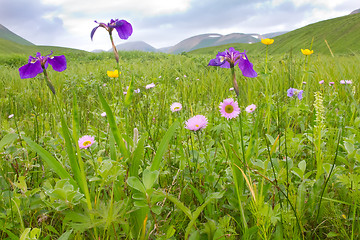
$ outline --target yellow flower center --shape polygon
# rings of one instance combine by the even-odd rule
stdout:
[[[180,107],[175,107],[174,110],[180,109]]]
[[[197,124],[194,126],[199,127],[199,125]]]
[[[227,113],[231,113],[235,110],[234,109],[232,105],[227,105],[225,108],[225,112]]]
[[[87,146],[91,144],[91,141],[85,141],[83,144],[83,146]]]

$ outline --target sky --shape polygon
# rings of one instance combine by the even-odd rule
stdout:
[[[168,47],[176,44],[185,39],[196,35],[208,33],[228,34],[233,33],[252,33],[263,34],[282,31],[290,31],[320,21],[346,15],[360,7],[358,0],[108,0],[104,1],[94,0],[0,0],[0,23],[13,32],[31,42],[37,45],[46,45],[68,47],[90,51],[97,49],[109,50],[111,45],[107,31],[102,28],[97,29],[92,42],[90,38],[90,31],[98,25],[93,21],[108,23],[112,19],[123,19],[131,23],[133,27],[133,33],[128,40],[121,40],[114,30],[113,37],[116,45],[130,41],[144,41],[156,48]]]

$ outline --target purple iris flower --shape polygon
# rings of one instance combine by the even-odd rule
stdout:
[[[115,19],[116,20],[111,19],[110,21],[111,22],[107,24],[103,23],[99,23],[96,21],[94,22],[99,24],[98,26],[94,28],[91,32],[91,39],[92,41],[95,31],[99,28],[97,27],[102,27],[106,29],[109,33],[111,36],[112,34],[113,29],[117,29],[116,30],[120,38],[124,40],[128,39],[131,35],[133,31],[132,26],[130,23],[125,20],[121,20]]]
[[[48,66],[48,64],[50,64],[54,70],[59,72],[64,71],[67,67],[66,59],[64,55],[58,56],[51,56],[53,52],[51,50],[51,53],[45,56],[41,56],[41,53],[37,52],[36,57],[29,56],[29,60],[27,64],[19,68],[20,77],[21,79],[32,78],[43,72]]]
[[[298,98],[300,101],[303,97],[303,90],[299,90],[294,88],[289,88],[287,91],[287,96],[290,97],[298,97]]]
[[[228,48],[230,49],[223,51],[225,52],[218,52],[215,59],[211,59],[208,65],[209,66],[219,66],[223,68],[233,68],[237,64],[245,77],[250,77],[252,78],[257,77],[257,74],[253,68],[253,64],[249,61],[245,51],[241,53],[237,51],[232,47]]]

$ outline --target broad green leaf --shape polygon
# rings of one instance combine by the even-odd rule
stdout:
[[[71,229],[67,231],[60,236],[58,240],[68,240],[71,235],[71,234],[73,230]]]
[[[170,127],[166,133],[161,141],[154,158],[150,169],[151,171],[158,170],[160,171],[160,164],[163,156],[168,146],[170,140],[174,134],[176,130],[179,125],[179,121],[175,121]]]
[[[204,203],[195,210],[192,214],[191,220],[188,225],[186,229],[185,235],[185,239],[187,239],[188,236],[192,227],[195,223],[196,220],[200,214],[204,209],[212,200],[222,198],[222,197],[225,192],[224,190],[223,192],[219,192],[211,193],[206,199]]]
[[[60,116],[61,120],[61,123],[63,135],[65,142],[66,152],[67,152],[71,168],[75,179],[82,192],[84,192],[84,187],[82,182],[81,177],[80,171],[78,163],[78,159],[75,153],[73,146],[73,144],[70,132],[67,126],[65,119],[63,115]]]
[[[136,148],[133,153],[130,164],[129,176],[138,176],[139,169],[141,161],[142,158],[143,160],[144,154],[144,147],[146,136],[145,134],[139,141],[137,144]]]
[[[107,119],[109,123],[112,133],[122,155],[127,159],[129,156],[130,155],[128,150],[126,147],[120,132],[116,124],[115,118],[110,107],[102,94],[100,90],[100,88],[98,88],[98,92],[101,103],[106,113]]]
[[[128,185],[133,188],[145,194],[146,192],[145,186],[141,182],[137,177],[131,176],[133,177],[129,177],[127,180]]]
[[[22,137],[28,145],[29,145],[31,149],[38,153],[40,156],[49,166],[60,178],[65,179],[69,179],[70,183],[75,186],[77,186],[76,182],[74,180],[70,175],[60,163],[60,162],[55,159],[51,154],[39,145],[30,139],[26,137]]]
[[[16,138],[17,140],[18,135],[15,133],[10,133],[6,135],[0,140],[0,152],[5,146],[6,145],[12,143]]]
[[[175,233],[176,231],[173,225],[170,225],[170,226],[167,231],[166,234],[166,239],[168,239],[172,237]]]
[[[306,167],[306,162],[307,161],[303,160],[298,164],[299,169],[304,173],[305,173]]]
[[[127,90],[127,92],[124,102],[126,108],[128,108],[131,103],[132,97],[133,97],[133,93],[132,80],[131,80]]]
[[[143,183],[145,187],[146,191],[147,190],[151,189],[158,177],[159,173],[158,171],[150,171],[149,169],[145,169],[143,172],[143,178],[142,176]]]
[[[201,205],[204,201],[204,200],[202,196],[196,188],[194,187],[189,183],[190,188],[191,188],[194,193],[196,197],[200,203]]]
[[[31,228],[26,228],[22,233],[20,237],[20,240],[28,240],[29,238],[29,234],[31,230]]]
[[[175,197],[170,194],[165,194],[166,198],[167,198],[172,202],[186,214],[189,219],[193,218],[192,217],[192,214],[189,208],[188,208],[179,200]]]

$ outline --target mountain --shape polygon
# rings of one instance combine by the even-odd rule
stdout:
[[[123,43],[116,46],[117,50],[120,51],[132,51],[137,50],[135,51],[153,52],[157,52],[157,49],[146,43],[142,41],[129,41],[124,43]],[[111,49],[107,51],[111,52],[113,50]]]
[[[286,33],[284,32],[278,32],[276,33],[271,33],[263,35],[258,34],[254,34],[234,33],[226,35],[216,34],[203,34],[191,37],[184,40],[169,49],[167,53],[172,53],[176,54],[177,53],[193,51],[194,50],[209,47],[219,46],[227,44],[240,43],[244,43],[248,44],[260,42],[262,38],[267,38],[267,36],[276,36]]]
[[[324,54],[330,54],[329,45],[332,52],[336,54],[351,54],[355,52],[359,52],[360,48],[359,34],[360,30],[360,14],[352,14],[349,15],[317,22],[284,34],[274,37],[274,44],[270,45],[268,49],[270,54],[283,54],[293,50],[293,52],[301,54],[300,49],[303,49],[312,47],[315,54],[319,53]],[[262,43],[248,44],[239,44],[230,44],[200,49],[191,52],[194,53],[207,54],[209,53],[213,54],[228,48],[233,47],[240,50],[246,49],[249,54],[256,54],[263,55],[267,49]]]
[[[360,13],[360,9],[355,10],[350,13],[351,14],[355,14]]]
[[[28,41],[14,33],[1,24],[0,25],[0,38],[7,40],[23,45],[27,45],[29,46],[34,45],[34,44]]]

